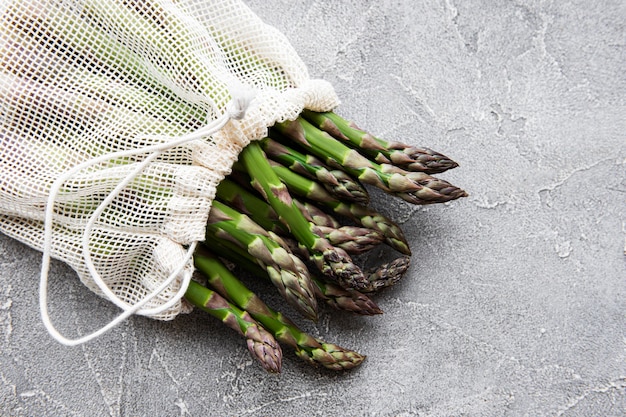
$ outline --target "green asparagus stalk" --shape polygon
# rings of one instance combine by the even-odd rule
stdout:
[[[303,154],[296,150],[267,137],[260,141],[262,148],[268,157],[297,173],[319,182],[326,190],[339,199],[346,201],[357,202],[361,204],[368,204],[369,200],[369,194],[363,186],[342,170],[328,168],[325,164],[317,158],[309,154]]]
[[[266,230],[283,235],[289,234],[283,223],[278,220],[275,212],[267,202],[257,197],[243,187],[225,178],[218,187],[216,195],[217,199],[223,202],[238,211],[247,215]],[[353,226],[320,226],[316,225],[310,229],[319,236],[328,240],[331,245],[341,248],[351,255],[359,254],[371,249],[384,241],[384,236],[377,230]],[[308,216],[308,212],[303,211],[305,218],[311,222],[312,218]]]
[[[216,198],[220,201],[226,204],[240,212],[247,215],[264,229],[279,234],[284,234],[288,232],[288,228],[280,221],[278,216],[269,203],[256,195],[238,183],[227,177],[221,181],[216,190]],[[248,180],[241,180],[242,182]]]
[[[299,200],[294,198],[294,201],[298,207],[305,216],[308,219],[317,226],[321,226],[330,227],[335,229],[341,227],[341,223],[334,217],[317,206],[308,202]]]
[[[372,293],[394,285],[404,276],[410,265],[410,256],[403,255],[389,262],[368,269],[365,273],[369,283],[358,291],[362,293]],[[299,254],[303,257],[307,255],[303,248],[294,241],[289,239],[285,239],[292,251]],[[345,249],[349,252],[349,247]]]
[[[289,170],[279,166],[272,166],[273,170],[292,193],[312,200],[332,210],[337,214],[349,217],[363,226],[380,232],[384,235],[386,243],[393,248],[406,255],[411,254],[407,241],[400,227],[390,219],[371,208],[354,203],[344,202],[338,200],[328,193],[321,187],[316,187],[314,182]]]
[[[347,225],[336,228],[321,226],[316,226],[316,232],[327,239],[333,246],[341,248],[351,255],[357,255],[369,251],[383,242],[384,236],[377,230],[361,227]]]
[[[243,184],[249,184],[250,178],[242,172],[243,168],[240,164],[234,164],[239,171],[235,170],[231,175],[220,182],[217,188],[216,194],[216,198],[234,209],[242,213],[247,215],[266,230],[284,236],[290,234],[289,230],[279,218],[275,211],[267,201],[257,196],[254,192],[247,189]],[[316,221],[321,221],[323,226],[338,228],[342,226],[341,225],[317,208],[305,209],[298,205],[298,207],[307,221],[311,222],[317,225]],[[236,182],[230,178],[237,178]],[[294,198],[294,202],[298,203]]]
[[[392,195],[399,197],[410,203],[420,205],[447,202],[467,195],[466,192],[452,185],[446,181],[436,178],[424,173],[413,173],[410,177],[394,169],[385,172],[386,168],[372,161],[355,150],[346,146],[325,132],[320,130],[302,118],[275,124],[274,128],[285,136],[291,138],[310,152],[324,160],[329,166],[338,166],[345,170],[363,183],[373,185]]]
[[[313,125],[345,143],[350,145],[380,164],[391,164],[411,172],[423,172],[429,174],[440,173],[459,165],[446,156],[427,148],[411,146],[398,142],[387,142],[370,134],[356,126],[353,122],[345,120],[334,112],[325,112],[321,113],[305,110],[301,115]]]
[[[297,356],[314,365],[319,365],[332,370],[342,370],[354,368],[364,361],[365,356],[353,351],[317,339],[301,330],[290,320],[279,312],[270,309],[262,300],[246,287],[220,262],[215,257],[198,255],[195,261],[197,268],[207,277],[209,284],[218,292],[246,311],[256,320],[263,325],[265,329],[272,333],[277,340],[293,348]]]
[[[350,311],[362,315],[373,315],[382,314],[383,312],[368,296],[359,291],[346,289],[331,283],[318,279],[315,280],[318,290],[318,296],[322,299],[329,305],[338,310]]]
[[[306,317],[313,320],[317,320],[317,304],[313,287],[309,275],[299,267],[299,260],[286,247],[281,245],[279,239],[271,235],[247,216],[229,207],[218,201],[214,201],[209,216],[207,228],[207,239],[216,236],[225,238],[238,245],[255,257],[260,265],[266,268],[272,282],[287,301]]]
[[[360,255],[376,247],[382,242],[384,238],[379,232],[368,229],[352,226],[343,226],[338,229],[324,230],[324,227],[318,227],[318,232],[328,240],[335,246],[342,249],[351,255]],[[283,240],[287,245],[291,251],[304,259],[309,259],[310,256],[307,249],[295,240],[284,236]],[[365,231],[364,234],[359,235],[360,231]],[[351,230],[355,230],[354,235],[352,234]]]
[[[265,200],[259,197],[257,193],[249,189],[251,180],[249,176],[244,172],[245,168],[240,164],[236,162],[233,166],[233,170],[230,175],[221,181],[216,190],[216,198],[224,203],[249,216],[265,229],[280,234],[285,234],[289,233],[288,228],[280,221],[279,217],[269,203]],[[306,219],[316,225],[338,228],[342,225],[338,221],[315,205],[303,203],[293,198],[292,200]]]
[[[246,188],[243,184],[249,183],[249,177],[245,175],[242,171],[235,171],[231,175],[220,182],[217,188],[216,195],[217,199],[242,213],[247,215],[266,230],[282,235],[288,235],[290,230],[282,223],[274,210],[267,201],[259,197],[252,191]],[[309,204],[306,205],[295,199],[293,199],[307,221],[311,222],[317,226],[323,226],[336,229],[341,227],[341,224],[334,218],[317,207]],[[239,169],[243,169],[242,165],[235,164]],[[232,180],[237,177],[237,181]]]
[[[323,274],[337,281],[341,285],[356,289],[365,284],[365,278],[360,268],[354,264],[349,255],[342,250],[333,246],[325,239],[315,234],[311,228],[312,224],[306,220],[293,201],[287,188],[273,171],[264,153],[257,142],[252,142],[240,153],[240,160],[252,179],[251,185],[260,192],[276,212],[292,234],[300,243],[308,249],[315,264]]]
[[[309,179],[282,165],[268,160],[270,166],[280,180],[287,177],[302,178],[307,181],[293,181],[289,184],[287,184],[289,190],[309,200],[320,202],[324,202],[338,200],[338,199],[330,193],[316,181]],[[297,185],[298,189],[292,191]]]
[[[225,324],[236,331],[247,339],[247,346],[252,356],[258,360],[264,369],[272,373],[278,373],[281,371],[282,357],[282,351],[275,339],[269,332],[250,316],[248,312],[244,311],[230,303],[217,293],[205,287],[194,281],[191,281],[184,297],[193,305],[202,310],[219,319]]]
[[[384,236],[385,243],[402,254],[407,255],[411,255],[411,250],[402,230],[394,221],[372,208],[363,206],[356,204],[351,204],[340,202],[329,202],[324,205],[330,208],[336,213],[350,218],[359,224],[366,228],[378,231]]]
[[[382,314],[382,311],[371,298],[360,292],[355,290],[345,289],[335,284],[325,281],[311,273],[311,279],[315,286],[316,296],[330,306],[338,310],[342,310],[352,312],[361,315],[369,315]],[[214,238],[205,242],[204,245],[208,250],[216,255],[234,263],[247,271],[254,276],[262,276],[269,279],[267,273],[250,254],[230,242],[220,238]]]

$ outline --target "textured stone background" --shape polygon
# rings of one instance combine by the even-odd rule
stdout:
[[[375,298],[386,313],[380,317],[358,318],[326,310],[318,324],[301,323],[309,332],[368,355],[367,361],[356,371],[338,374],[312,369],[287,352],[281,376],[267,375],[250,359],[241,339],[211,318],[195,313],[165,324],[135,317],[95,342],[75,348],[62,347],[48,336],[39,320],[37,293],[40,254],[0,235],[0,414],[8,416],[302,416],[620,416],[626,414],[626,274],[624,250],[626,231],[626,3],[622,1],[479,1],[324,1],[249,0],[250,6],[289,37],[314,76],[333,82],[342,100],[339,111],[380,136],[431,147],[460,161],[461,167],[441,176],[470,191],[471,197],[445,205],[417,208],[396,201],[378,206],[403,224],[415,253],[413,265],[403,282]],[[67,331],[88,332],[117,311],[82,287],[70,269],[56,262],[52,268],[54,314],[68,320]]]

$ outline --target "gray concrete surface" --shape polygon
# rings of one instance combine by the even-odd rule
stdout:
[[[471,197],[445,205],[417,208],[399,202],[379,201],[378,207],[402,223],[414,250],[413,265],[403,282],[375,298],[386,313],[379,317],[354,317],[325,309],[319,324],[301,323],[313,334],[369,355],[358,370],[339,374],[312,369],[287,351],[282,375],[267,375],[251,360],[240,338],[203,314],[192,314],[167,323],[135,317],[95,342],[75,348],[62,347],[49,337],[39,320],[37,293],[40,254],[0,235],[0,415],[7,416],[621,416],[626,414],[626,274],[624,250],[626,231],[626,4],[622,1],[465,1],[445,0],[411,1],[249,0],[250,6],[288,36],[315,76],[333,82],[343,102],[338,111],[381,136],[431,147],[452,156],[462,166],[441,176],[468,190]],[[53,264],[53,312],[83,334],[114,314],[116,310],[84,289],[68,266]]]

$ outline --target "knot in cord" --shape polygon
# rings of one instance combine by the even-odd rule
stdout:
[[[240,87],[231,87],[232,98],[226,106],[226,110],[230,118],[234,120],[242,120],[245,116],[245,114],[251,103],[254,99],[255,93],[253,90]]]

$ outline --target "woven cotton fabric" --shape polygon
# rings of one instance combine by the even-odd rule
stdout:
[[[88,232],[90,260],[108,287],[120,300],[129,305],[137,303],[167,278],[184,260],[186,248],[193,242],[204,240],[204,230],[217,184],[228,174],[241,149],[250,141],[264,137],[268,127],[279,121],[296,118],[303,108],[326,112],[339,104],[331,85],[321,80],[311,80],[305,66],[283,35],[263,22],[240,0],[140,0],[136,1],[94,0],[21,0],[0,2],[0,231],[40,250],[43,244],[44,215],[52,183],[78,165],[115,152],[141,149],[191,134],[224,115],[235,90],[255,94],[242,120],[231,120],[218,132],[163,151],[144,169],[133,177],[133,169],[150,154],[142,153],[107,159],[72,174],[62,185],[55,199],[52,227],[52,256],[69,264],[87,287],[102,295],[86,266],[81,244],[89,217],[119,183],[130,176],[132,180],[104,209]],[[159,319],[172,319],[183,309],[180,301],[162,312],[158,308],[178,294],[184,277],[193,273],[193,261],[188,261],[180,277],[138,312]]]

